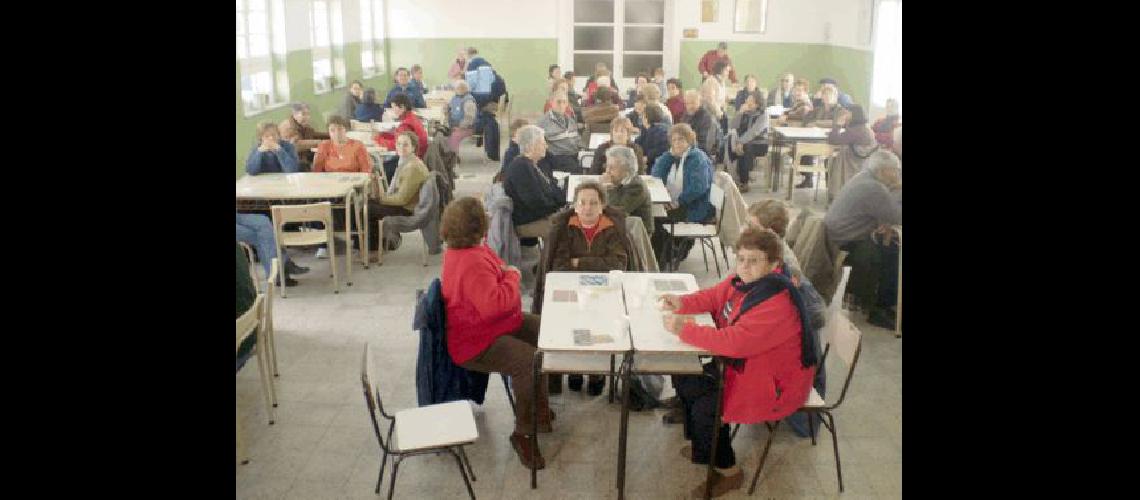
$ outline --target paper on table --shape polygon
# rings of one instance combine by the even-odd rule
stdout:
[[[578,299],[576,291],[572,290],[553,290],[553,298],[554,302],[577,302]]]

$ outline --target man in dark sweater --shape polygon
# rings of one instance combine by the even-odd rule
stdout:
[[[528,125],[521,128],[518,133],[518,141],[521,152],[504,171],[503,178],[504,191],[513,201],[512,221],[520,238],[537,237],[547,237],[551,227],[549,217],[566,204],[565,195],[552,178],[545,175],[538,169],[537,162],[545,157],[547,148],[543,129],[533,125]]]
[[[686,111],[681,121],[690,125],[696,134],[698,148],[705,152],[710,158],[715,158],[715,140],[716,128],[713,118],[702,104],[702,99],[699,93],[693,89],[684,92],[684,100]]]

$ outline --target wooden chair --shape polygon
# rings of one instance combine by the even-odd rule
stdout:
[[[476,441],[478,434],[472,409],[467,401],[456,401],[402,410],[390,415],[385,412],[378,389],[374,385],[373,367],[370,344],[366,343],[363,355],[361,379],[365,402],[374,431],[382,450],[382,462],[375,491],[379,495],[388,456],[393,455],[393,467],[389,487],[388,500],[392,499],[399,466],[404,459],[411,456],[448,452],[455,458],[470,496],[474,500],[475,496],[470,482],[476,479],[463,447]],[[376,414],[377,410],[390,422],[386,440],[381,432]]]
[[[272,378],[268,376],[268,360],[261,354],[266,343],[263,325],[265,312],[264,303],[264,294],[259,293],[250,308],[246,312],[236,319],[236,343],[235,354],[249,337],[256,335],[255,343],[251,353],[256,357],[261,383],[262,392],[265,400],[267,414],[270,425],[274,424],[276,417],[275,411],[276,399]],[[236,431],[238,452],[241,464],[247,464],[249,459],[242,434],[240,413],[238,413]]]
[[[795,145],[795,153],[793,159],[793,163],[788,180],[788,191],[786,199],[791,200],[797,174],[808,172],[816,175],[816,182],[814,183],[813,198],[813,203],[816,199],[819,187],[818,176],[827,172],[825,162],[833,156],[833,150],[831,145],[825,143],[803,142],[797,142]],[[808,156],[817,158],[816,163],[810,166],[805,166],[800,164],[803,157],[810,157]]]
[[[273,376],[279,377],[276,352],[272,310],[273,295],[275,286],[274,277],[279,274],[279,270],[280,262],[278,258],[274,258],[271,262],[269,275],[266,280],[265,297],[265,310],[264,319],[262,324],[266,340],[266,353],[269,359],[269,363],[272,369]],[[273,407],[277,407],[277,402],[274,397]]]
[[[333,231],[332,209],[330,202],[325,201],[316,204],[296,205],[276,205],[271,207],[272,218],[278,255],[283,255],[284,248],[291,246],[310,246],[324,243],[330,247],[329,256],[332,273],[334,293],[338,293],[338,276]],[[287,232],[282,230],[283,225],[290,222],[321,222],[324,226],[324,231],[309,231]],[[280,265],[279,269],[280,279],[284,282],[284,268]],[[282,298],[286,298],[286,287],[282,286],[281,291]]]
[[[250,276],[254,283],[255,288],[258,292],[262,291],[258,283],[258,279],[257,266],[254,262],[253,257],[255,253],[247,243],[240,241],[238,241],[239,246],[241,247],[246,257],[249,264],[249,270]]]
[[[708,224],[681,222],[682,223],[671,222],[663,227],[671,240],[666,247],[667,256],[664,266],[671,267],[673,272],[677,270],[677,263],[673,262],[673,247],[675,240],[694,239],[701,241],[702,254],[707,272],[708,272],[706,247],[712,250],[715,265],[719,276],[721,275],[718,258],[711,240],[719,234],[723,216],[726,193],[719,186],[711,184],[709,198],[715,209],[715,224]],[[726,269],[729,264],[725,255]]]

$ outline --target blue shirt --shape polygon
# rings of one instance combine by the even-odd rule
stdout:
[[[280,148],[275,152],[269,151],[263,152],[257,150],[261,143],[254,144],[247,158],[246,165],[246,170],[249,175],[257,175],[261,173],[292,173],[299,172],[298,157],[294,145],[286,141],[279,142]]]
[[[406,87],[401,87],[397,83],[389,92],[383,104],[383,108],[387,108],[390,107],[392,99],[396,94],[401,93],[407,94],[415,108],[426,108],[426,103],[422,93],[419,88],[415,83],[410,81]]]
[[[382,121],[383,109],[379,104],[373,103],[361,103],[356,106],[354,116],[355,120],[363,122],[378,121]]]

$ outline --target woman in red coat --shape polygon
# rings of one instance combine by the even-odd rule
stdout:
[[[482,202],[472,197],[462,197],[448,204],[442,216],[440,233],[447,244],[442,263],[441,286],[445,310],[447,348],[453,361],[469,371],[504,373],[511,377],[517,407],[515,430],[508,439],[525,467],[543,469],[545,464],[540,451],[536,449],[533,457],[530,452],[533,400],[537,398],[539,432],[550,432],[554,413],[549,409],[546,383],[539,384],[540,393],[534,394],[533,359],[537,344],[540,316],[522,313],[520,294],[520,272],[517,268],[507,265],[482,241],[489,225]]]
[[[411,99],[405,94],[399,93],[392,97],[390,105],[397,115],[400,122],[399,126],[390,131],[377,133],[374,138],[374,142],[390,151],[394,151],[396,139],[403,131],[412,131],[418,139],[416,155],[420,160],[424,159],[428,144],[428,137],[425,129],[419,117],[415,113]],[[393,179],[398,162],[397,157],[384,161],[385,174],[389,180]]]
[[[804,325],[802,304],[783,269],[781,239],[771,230],[749,227],[742,232],[736,245],[737,273],[712,288],[684,296],[662,295],[666,310],[665,327],[685,342],[729,359],[724,382],[723,421],[746,424],[780,420],[798,410],[808,398],[818,359],[818,352],[810,346],[819,339]],[[708,463],[712,442],[717,373],[707,364],[705,375],[678,377],[674,380],[678,396],[685,410],[685,435],[693,444],[682,449],[681,454],[695,463]],[[718,496],[743,486],[743,472],[736,464],[727,425],[722,425],[718,440],[713,495]],[[697,325],[686,315],[712,313],[716,327]],[[703,495],[703,483],[693,493]]]

